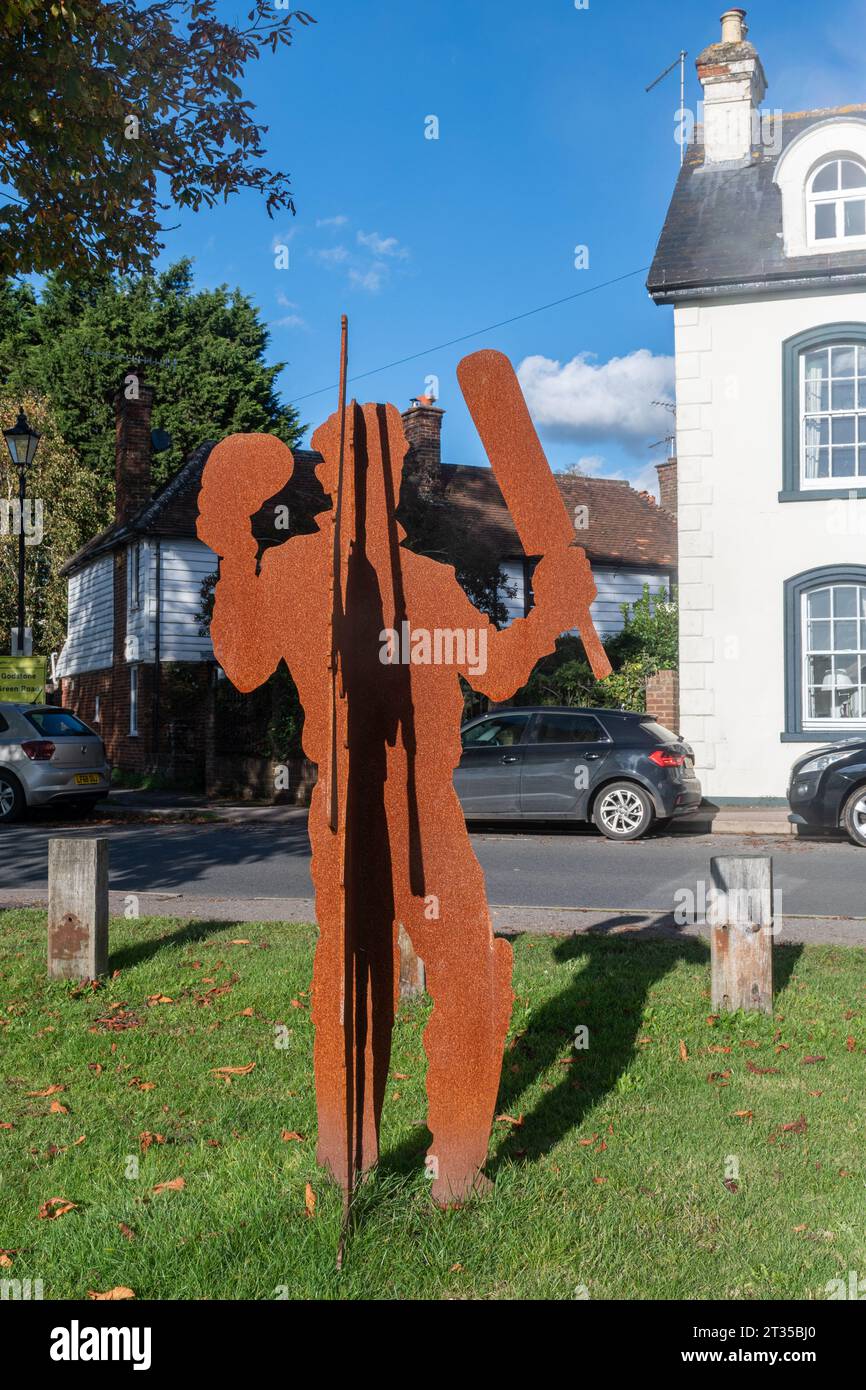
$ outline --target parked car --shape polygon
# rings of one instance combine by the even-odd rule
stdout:
[[[844,828],[854,844],[866,848],[866,733],[804,754],[793,764],[788,790],[788,799],[791,810],[789,819],[794,825],[833,829]]]
[[[654,823],[694,812],[701,805],[702,793],[690,746],[647,715],[606,709],[542,707],[501,709],[465,723],[461,731],[463,751],[453,782],[467,819],[548,820],[591,821],[611,840],[634,840],[646,834]]]
[[[0,702],[0,822],[15,821],[29,808],[53,804],[89,812],[107,794],[110,786],[110,769],[102,739],[72,712],[59,707]]]

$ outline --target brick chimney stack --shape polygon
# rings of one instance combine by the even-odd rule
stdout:
[[[151,468],[151,414],[154,397],[153,388],[145,384],[141,370],[133,367],[126,372],[115,398],[116,433],[115,474],[116,481],[115,520],[119,523],[126,523],[152,496]]]
[[[678,501],[677,464],[676,456],[656,465],[659,483],[660,507],[676,517]]]
[[[433,396],[422,395],[412,402],[409,409],[402,414],[404,430],[410,449],[409,467],[413,473],[422,496],[431,496],[441,490],[441,438],[442,418],[445,412],[436,405]]]
[[[696,60],[697,73],[704,91],[704,150],[706,165],[741,161],[750,157],[759,108],[767,89],[767,80],[757,51],[747,40],[746,10],[737,8],[728,10],[721,16],[722,32],[720,42],[709,45]]]

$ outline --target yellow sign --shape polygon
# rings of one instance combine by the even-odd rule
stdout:
[[[44,703],[46,676],[46,658],[33,656],[2,656],[0,660],[0,702],[9,702],[33,704]]]

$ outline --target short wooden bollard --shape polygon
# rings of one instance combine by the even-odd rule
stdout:
[[[771,1014],[773,990],[772,957],[774,933],[772,858],[757,857],[720,857],[711,859],[711,884],[707,915],[711,926],[711,995],[713,1012],[760,1011]]]
[[[108,843],[105,838],[81,839],[71,837],[50,839],[49,846],[48,972],[49,978],[92,979],[108,971]]]
[[[424,993],[426,986],[426,974],[423,960],[416,953],[410,938],[401,922],[398,931],[398,943],[400,970],[399,975],[399,997],[404,998],[412,998]]]

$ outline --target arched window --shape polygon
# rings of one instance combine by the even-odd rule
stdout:
[[[814,733],[818,737],[841,737],[866,727],[866,568],[858,566],[834,566],[801,574],[786,584],[787,708],[787,735]]]
[[[807,198],[808,233],[809,243],[818,246],[831,243],[844,243],[848,238],[866,237],[866,166],[852,158],[835,158],[820,165],[809,181]]]

